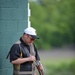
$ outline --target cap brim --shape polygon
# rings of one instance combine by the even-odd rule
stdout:
[[[39,39],[39,37],[35,35],[31,35],[31,37],[35,39]]]

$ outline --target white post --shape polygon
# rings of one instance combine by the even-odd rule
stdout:
[[[29,6],[29,2],[28,4],[28,27],[32,26],[31,25],[30,19],[31,13]]]

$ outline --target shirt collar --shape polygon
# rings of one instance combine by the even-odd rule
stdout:
[[[20,39],[21,43],[25,46],[30,46],[28,45],[22,40],[22,36]]]

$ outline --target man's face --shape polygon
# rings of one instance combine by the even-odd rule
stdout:
[[[27,34],[23,35],[26,36],[24,38],[26,43],[29,45],[29,44],[34,42],[35,40],[36,39],[32,38],[32,36]]]

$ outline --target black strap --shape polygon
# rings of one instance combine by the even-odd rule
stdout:
[[[10,51],[9,51],[6,57],[6,59],[8,59],[10,54]]]

